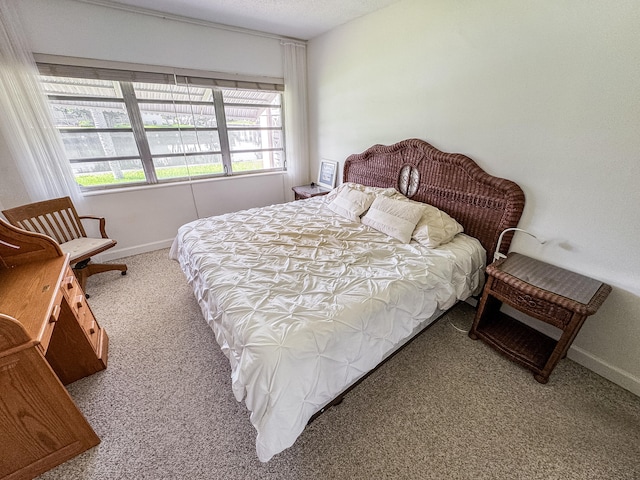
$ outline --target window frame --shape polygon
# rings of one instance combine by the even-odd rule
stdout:
[[[140,161],[146,180],[88,186],[79,185],[81,191],[86,192],[185,182],[215,178],[287,171],[284,95],[284,81],[278,78],[246,76],[126,64],[126,70],[119,62],[102,62],[85,59],[74,59],[70,62],[60,63],[58,58],[36,54],[36,63],[41,75],[50,76],[117,81],[123,98],[63,95],[44,93],[48,106],[53,101],[77,101],[122,103],[129,117],[130,127],[106,128],[53,127],[61,133],[132,133],[139,155],[132,155],[68,158],[69,164],[94,163],[106,163],[115,161],[132,160]],[[158,154],[152,154],[150,139],[147,134],[151,129],[145,127],[140,106],[146,104],[178,104],[212,106],[215,114],[215,127],[182,127],[152,129],[155,131],[216,131],[220,142],[220,150]],[[189,175],[169,178],[159,178],[153,159],[179,157],[186,159],[191,156],[221,155],[222,172]],[[201,101],[136,98],[133,83],[154,83],[211,89],[212,102]],[[225,107],[236,107],[267,108],[279,110],[280,126],[228,126]],[[280,131],[281,146],[256,149],[231,150],[229,133],[235,131]],[[282,166],[249,170],[233,170],[233,154],[279,152],[280,151]],[[280,96],[278,105],[264,103],[224,103],[223,89],[266,91],[276,92]]]

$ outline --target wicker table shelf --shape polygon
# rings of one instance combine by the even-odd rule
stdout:
[[[517,253],[512,253],[487,267],[488,277],[469,336],[473,339],[479,338],[509,358],[534,372],[534,378],[541,383],[547,383],[549,376],[560,359],[564,357],[587,317],[595,313],[611,291],[611,287],[599,281],[548,264]],[[556,340],[501,312],[500,307],[504,303],[525,314],[556,327],[560,333],[560,339]]]
[[[296,186],[292,187],[295,195],[295,200],[305,199],[328,194],[331,190],[319,186],[315,184],[309,184],[307,185]]]

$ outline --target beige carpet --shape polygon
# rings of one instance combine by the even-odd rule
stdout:
[[[110,336],[109,369],[69,385],[69,391],[103,442],[98,446],[41,476],[46,479],[533,479],[640,479],[640,398],[567,359],[560,362],[547,385],[537,384],[529,372],[510,362],[479,341],[473,341],[450,324],[469,329],[474,310],[466,304],[461,304],[344,398],[344,403],[327,411],[305,430],[294,446],[262,465],[257,459],[254,451],[255,433],[243,403],[237,403],[231,392],[229,363],[219,349],[177,264],[169,260],[167,249],[127,258],[130,274],[106,273],[89,278],[87,287],[93,311]]]

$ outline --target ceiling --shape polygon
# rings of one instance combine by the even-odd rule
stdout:
[[[201,20],[259,31],[286,37],[308,40],[349,21],[398,2],[400,0],[116,0],[102,0],[98,2],[88,0],[89,3],[99,3],[103,5],[127,6]]]

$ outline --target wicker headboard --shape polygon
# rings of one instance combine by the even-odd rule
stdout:
[[[344,163],[343,181],[379,187],[393,187],[411,199],[430,204],[446,212],[458,221],[464,228],[465,233],[478,239],[487,251],[487,262],[491,263],[499,235],[504,229],[517,226],[523,211],[525,199],[522,189],[512,181],[492,176],[484,171],[472,160],[464,155],[443,152],[420,139],[408,139],[390,146],[376,145],[359,154],[350,155]],[[506,254],[513,236],[513,231],[504,235],[500,251]]]

